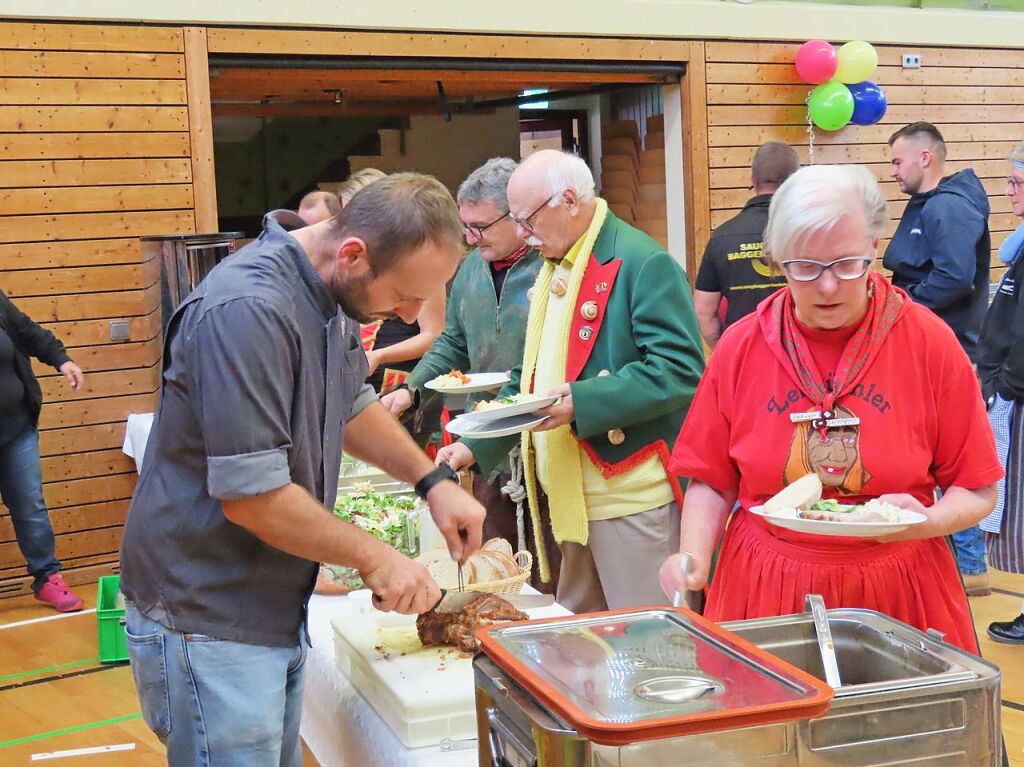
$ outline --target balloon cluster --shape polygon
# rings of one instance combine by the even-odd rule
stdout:
[[[838,52],[827,41],[811,40],[802,45],[797,54],[795,64],[798,75],[806,82],[817,86],[810,92],[808,100],[809,117],[820,129],[835,132],[849,123],[863,126],[875,124],[884,116],[887,105],[885,93],[878,85],[868,80],[876,68],[878,61],[877,51],[865,41],[852,41],[841,46]]]

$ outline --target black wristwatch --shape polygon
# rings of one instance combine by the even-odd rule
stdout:
[[[421,498],[425,500],[428,493],[435,485],[442,481],[447,480],[460,484],[458,475],[456,471],[452,469],[450,465],[444,463],[439,465],[433,470],[416,482],[414,489],[417,495]]]
[[[420,391],[411,387],[407,382],[404,382],[396,387],[395,391],[402,389],[406,389],[411,393],[413,401],[411,407],[414,409],[418,409],[420,404]]]

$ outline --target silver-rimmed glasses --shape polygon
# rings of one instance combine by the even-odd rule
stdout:
[[[533,233],[534,229],[530,222],[543,208],[547,206],[556,195],[552,194],[532,212],[528,215],[521,218],[514,215],[510,212],[508,216],[511,220],[528,232]]]
[[[787,276],[798,282],[809,282],[818,279],[825,270],[830,270],[837,279],[844,280],[855,280],[863,276],[869,269],[873,260],[871,257],[854,256],[843,258],[827,263],[812,260],[796,259],[782,261],[781,264]]]

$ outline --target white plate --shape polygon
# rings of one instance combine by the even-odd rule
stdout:
[[[519,415],[535,413],[536,411],[553,404],[560,399],[560,395],[552,396],[535,395],[528,395],[520,402],[480,411],[473,411],[465,413],[461,416],[469,420],[490,422]]]
[[[499,388],[511,380],[508,374],[503,372],[492,372],[490,373],[478,373],[468,374],[469,383],[456,387],[438,387],[429,382],[423,384],[426,388],[446,394],[469,394]]]
[[[801,532],[832,536],[866,538],[876,538],[896,533],[926,520],[927,516],[905,509],[901,510],[901,521],[892,523],[880,522],[843,522],[812,520],[765,514],[762,505],[751,507],[750,512],[779,527]]]
[[[528,413],[492,421],[486,421],[471,419],[465,415],[459,416],[447,424],[446,430],[457,436],[476,438],[496,438],[511,435],[530,430],[543,422],[547,418],[535,416]]]

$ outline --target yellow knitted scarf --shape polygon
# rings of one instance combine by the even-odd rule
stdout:
[[[569,426],[565,425],[547,433],[546,476],[552,478],[547,489],[552,530],[555,540],[586,544],[588,540],[588,522],[583,490],[583,478],[579,445]],[[546,340],[555,347],[555,369],[559,383],[565,383],[569,335],[581,286],[594,244],[606,218],[607,203],[598,197],[593,219],[576,252],[564,301],[564,310],[559,338]],[[530,393],[542,344],[542,334],[555,265],[548,260],[542,267],[535,284],[528,317],[521,381],[521,393]],[[548,582],[550,575],[549,564],[545,555],[544,535],[539,516],[537,489],[536,455],[531,432],[524,432],[521,437],[524,475],[533,527],[541,579]]]

